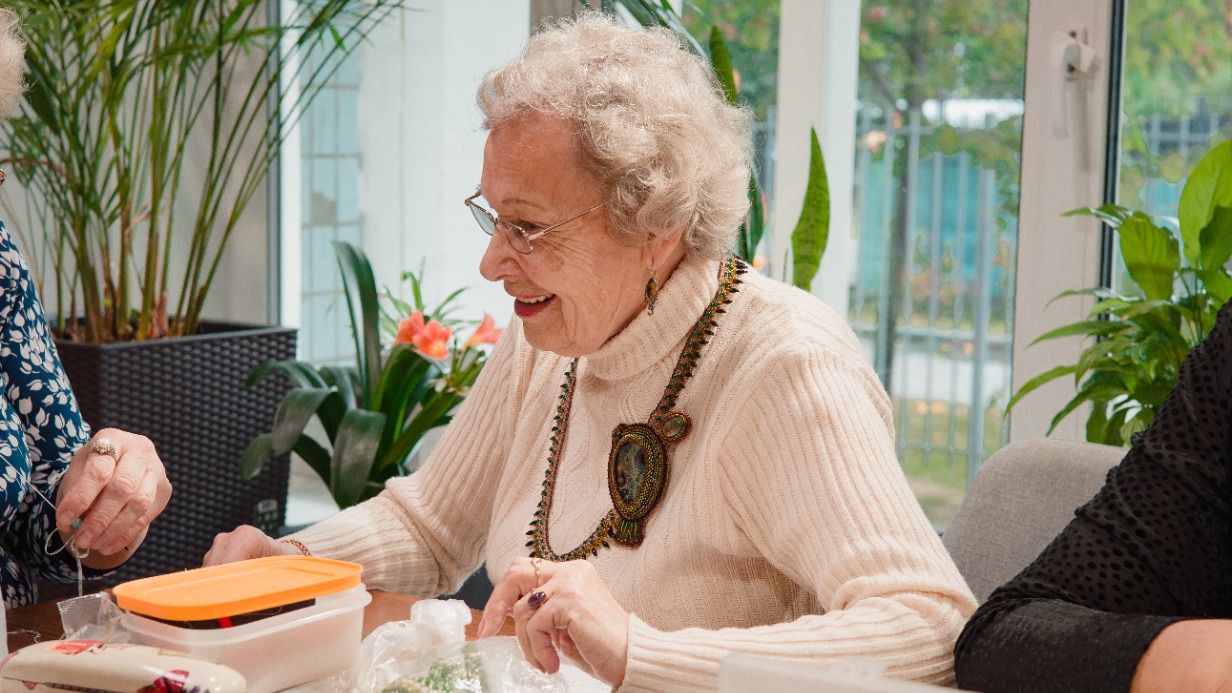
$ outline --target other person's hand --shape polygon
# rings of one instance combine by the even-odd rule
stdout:
[[[283,555],[300,555],[301,553],[295,546],[275,540],[257,528],[249,525],[243,525],[230,532],[217,534],[210,549],[203,559],[203,566],[218,565],[247,559]]]
[[[65,542],[76,533],[75,544],[78,549],[92,551],[82,562],[95,569],[109,569],[125,561],[144,539],[149,525],[167,506],[172,490],[164,467],[149,438],[115,429],[104,429],[97,432],[90,442],[76,452],[57,489],[56,524]]]
[[[485,608],[479,629],[479,637],[486,637],[497,633],[508,615],[514,617],[516,634],[524,654],[531,664],[548,673],[558,672],[562,655],[589,674],[616,688],[624,681],[628,636],[628,614],[615,600],[589,562],[582,560],[559,563],[538,559],[518,558],[495,587]]]
[[[1232,620],[1189,620],[1171,624],[1162,630],[1148,648],[1140,660],[1131,684],[1131,693],[1199,693],[1232,690]]]

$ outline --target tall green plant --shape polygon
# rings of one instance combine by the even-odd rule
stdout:
[[[277,159],[286,126],[298,119],[339,64],[337,58],[354,48],[380,20],[401,4],[399,0],[294,0],[278,5],[288,11],[281,21],[269,22],[268,0],[9,0],[8,4],[24,18],[29,89],[19,114],[0,125],[17,180],[32,194],[54,262],[56,330],[61,334],[95,343],[194,334],[224,252],[253,196],[266,185],[266,173]],[[172,251],[188,246],[184,263],[172,263]],[[187,229],[187,243],[173,243],[173,230]],[[206,160],[189,158],[189,147],[208,152]],[[273,105],[289,120],[271,117]]]
[[[801,214],[792,235],[793,285],[808,291],[811,287],[811,283],[818,270],[828,242],[830,219],[830,198],[827,173],[816,129],[810,128],[811,143],[809,173]]]
[[[390,477],[406,474],[405,462],[429,430],[447,424],[483,367],[487,355],[478,345],[494,342],[499,333],[488,318],[463,346],[446,347],[451,332],[439,324],[458,291],[425,317],[417,280],[413,276],[419,326],[406,325],[411,332],[429,332],[432,345],[412,340],[410,335],[385,349],[381,337],[382,311],[370,262],[360,250],[344,242],[335,242],[335,249],[344,284],[346,303],[355,343],[355,366],[315,366],[298,360],[271,362],[254,370],[247,382],[254,387],[273,374],[282,374],[294,384],[277,409],[271,431],[256,437],[241,456],[241,476],[250,480],[271,456],[294,451],[321,477],[341,509],[377,495]],[[314,416],[319,422],[326,441],[325,445],[308,432],[308,424]],[[411,306],[391,300],[398,311]]]
[[[1211,149],[1192,171],[1181,194],[1177,231],[1141,212],[1115,205],[1078,209],[1067,214],[1095,216],[1117,231],[1121,258],[1141,294],[1130,294],[1099,287],[1064,292],[1058,298],[1077,295],[1095,296],[1096,302],[1087,319],[1052,330],[1033,343],[1064,337],[1079,336],[1092,339],[1076,363],[1058,366],[1028,381],[1010,400],[1008,408],[1047,382],[1072,375],[1078,393],[1054,416],[1048,432],[1085,402],[1092,405],[1085,429],[1089,441],[1124,446],[1133,434],[1146,428],[1176,381],[1180,365],[1190,350],[1210,332],[1220,307],[1232,296],[1232,275],[1226,267],[1232,255],[1232,140]]]

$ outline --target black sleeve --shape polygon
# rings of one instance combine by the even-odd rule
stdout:
[[[993,593],[968,624],[956,645],[956,673],[960,687],[992,693],[998,691],[1127,691],[1143,652],[1166,625],[1190,618],[1232,618],[1232,523],[1229,516],[1228,473],[1232,416],[1232,301],[1221,310],[1212,333],[1185,359],[1176,384],[1152,423],[1110,475],[1101,491],[1078,511],[1064,531],[1023,572]]]

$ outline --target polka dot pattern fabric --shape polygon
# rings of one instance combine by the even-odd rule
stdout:
[[[1184,360],[1177,382],[1149,428],[1137,436],[1123,461],[1110,471],[1103,489],[1076,512],[1073,520],[1028,568],[992,594],[970,621],[956,646],[956,670],[960,687],[982,691],[1127,691],[1140,657],[1160,630],[1176,621],[1194,618],[1232,618],[1232,495],[1229,481],[1232,447],[1232,302],[1222,308],[1211,334]]]
[[[90,439],[54,348],[54,343],[27,266],[6,229],[0,223],[0,386],[5,396],[0,397],[0,529],[0,587],[6,607],[11,608],[36,601],[36,576],[61,581],[76,581],[78,567],[65,550],[49,556],[62,546],[55,532],[54,508],[34,491],[54,500],[59,482],[75,451]]]

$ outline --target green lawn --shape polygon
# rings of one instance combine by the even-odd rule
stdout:
[[[948,526],[965,494],[967,486],[967,451],[971,412],[969,406],[937,401],[894,399],[896,429],[899,435],[900,463],[916,496],[933,525],[941,530]],[[986,409],[982,460],[1003,446],[1002,434],[1003,408],[998,405]]]

